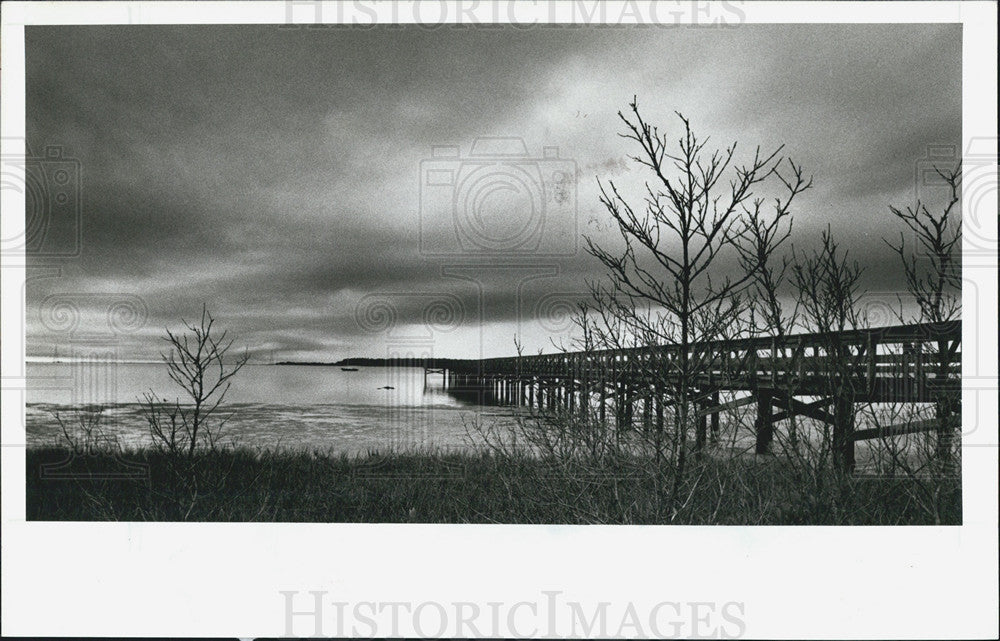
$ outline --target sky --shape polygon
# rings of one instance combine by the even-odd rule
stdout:
[[[26,27],[27,144],[38,165],[51,217],[38,234],[42,255],[32,256],[26,295],[28,358],[64,356],[85,336],[112,336],[122,359],[156,359],[164,329],[196,316],[204,304],[256,360],[328,361],[353,356],[423,355],[473,357],[513,354],[516,335],[529,353],[552,348],[549,338],[567,335],[567,307],[586,299],[586,283],[605,272],[584,249],[583,234],[611,246],[616,235],[598,200],[598,180],[613,180],[638,201],[646,175],[627,157],[637,151],[622,136],[617,114],[635,96],[645,119],[679,137],[681,111],[712,148],[738,142],[738,159],[756,146],[782,149],[814,178],[814,187],[795,202],[792,242],[809,249],[827,227],[862,265],[875,317],[903,289],[901,269],[881,240],[901,231],[887,209],[942,195],[917,179],[931,155],[946,160],[961,141],[961,31],[958,25],[751,25],[705,28],[448,28],[290,29],[275,25]]]

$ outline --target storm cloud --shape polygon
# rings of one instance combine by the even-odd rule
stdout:
[[[880,239],[898,234],[887,205],[907,205],[921,193],[915,178],[930,149],[957,149],[961,139],[961,29],[955,25],[755,25],[719,28],[450,28],[284,29],[276,25],[214,26],[34,26],[26,28],[27,134],[30,150],[59,146],[80,164],[80,255],[60,262],[58,276],[39,268],[52,260],[32,259],[39,275],[28,282],[28,356],[48,357],[66,341],[65,330],[45,319],[55,295],[93,293],[79,302],[82,323],[105,324],[108,301],[118,294],[141,298],[143,325],[123,338],[123,358],[155,358],[162,328],[197,313],[203,302],[262,359],[329,360],[410,350],[445,356],[510,354],[517,331],[532,352],[566,329],[562,313],[603,271],[583,250],[582,233],[610,242],[614,235],[597,201],[597,179],[612,178],[637,196],[642,180],[616,115],[636,95],[645,117],[669,131],[678,130],[677,110],[716,145],[779,146],[815,177],[814,187],[796,203],[794,242],[807,248],[827,225],[867,268],[868,288],[887,294],[900,290],[902,277]],[[519,137],[543,167],[574,168],[572,188],[537,236],[504,252],[464,241],[457,220],[429,201],[427,163],[443,162],[434,147],[455,145],[466,158],[475,139],[488,136]],[[516,232],[521,220],[503,222]]]

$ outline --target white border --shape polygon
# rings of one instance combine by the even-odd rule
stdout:
[[[964,277],[975,282],[979,301],[966,301],[965,309],[981,309],[985,317],[964,319],[964,352],[979,354],[974,372],[967,361],[963,376],[978,383],[963,395],[963,422],[981,427],[964,439],[964,523],[961,527],[841,528],[799,527],[595,527],[181,524],[25,523],[24,514],[23,400],[17,386],[23,383],[23,269],[4,261],[3,278],[2,618],[3,635],[142,635],[277,636],[284,633],[284,605],[278,590],[324,590],[340,601],[538,601],[543,590],[559,590],[580,601],[743,601],[749,638],[997,638],[997,408],[996,253],[981,264],[966,262]],[[737,3],[747,22],[963,22],[963,142],[981,136],[997,138],[997,9],[994,3]],[[284,23],[286,3],[8,3],[2,11],[2,129],[4,137],[24,134],[23,24]],[[575,3],[561,2],[552,8],[525,2],[516,15],[560,22],[572,17]],[[409,3],[377,7],[380,22],[414,15]],[[7,190],[2,203],[3,215],[24,210]],[[621,15],[623,3],[608,3],[608,15]],[[455,16],[456,3],[436,3]],[[481,22],[489,21],[490,7],[484,7]],[[337,15],[331,2],[323,15]]]

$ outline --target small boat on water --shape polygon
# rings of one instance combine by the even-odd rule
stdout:
[[[359,371],[358,368],[354,367],[341,367],[341,370],[344,371]]]

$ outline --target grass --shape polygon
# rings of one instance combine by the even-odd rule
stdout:
[[[77,521],[104,520],[153,521],[445,523],[548,523],[832,525],[961,524],[961,496],[959,480],[853,477],[791,465],[775,457],[701,461],[679,485],[679,501],[667,505],[659,488],[672,485],[662,473],[652,472],[648,461],[619,459],[607,464],[478,453],[402,452],[351,457],[319,452],[232,449],[198,452],[190,458],[144,448],[117,453],[108,450],[72,455],[70,449],[52,446],[27,450],[27,519],[32,520]]]

